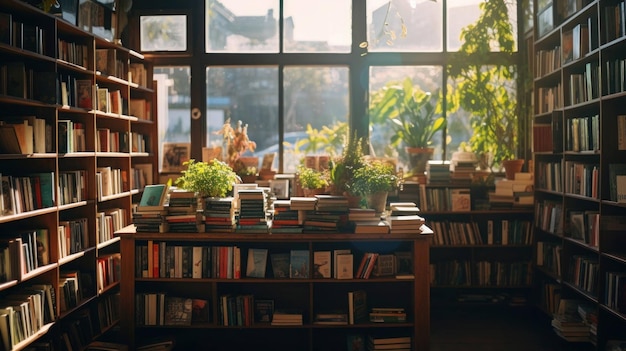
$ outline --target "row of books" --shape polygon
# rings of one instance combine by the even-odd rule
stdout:
[[[114,238],[114,233],[127,225],[126,220],[126,214],[127,210],[122,208],[110,208],[96,213],[96,224],[97,244],[103,243]]]
[[[64,38],[57,38],[57,58],[61,60],[88,69],[89,65],[88,46],[87,45],[68,40]]]
[[[208,301],[203,299],[175,296],[170,295],[163,293],[148,292],[144,293],[140,293],[136,295],[136,325],[170,326],[181,325],[190,325],[194,322],[208,322],[209,316]]]
[[[543,268],[544,270],[553,274],[560,277],[562,269],[561,258],[561,253],[563,248],[561,244],[553,242],[547,241],[538,241],[536,245],[536,265]]]
[[[581,152],[588,151],[596,151],[600,149],[599,140],[599,115],[597,115],[570,118],[566,120],[566,137],[567,143],[565,147],[567,151]]]
[[[487,220],[486,227],[482,230],[477,222],[447,221],[430,221],[429,224],[432,228],[435,234],[433,237],[433,245],[528,245],[532,244],[532,222],[525,220],[511,220],[503,219],[499,221]]]
[[[121,277],[121,255],[118,253],[96,258],[96,263],[97,268],[96,277],[97,289],[98,293],[100,293],[110,286],[114,284],[119,282]]]
[[[96,183],[97,197],[98,201],[102,201],[105,197],[121,193],[128,190],[128,183],[127,172],[124,170],[108,166],[96,167]]]
[[[6,116],[0,123],[0,152],[6,154],[27,154],[53,152],[52,137],[52,129],[51,125],[47,123],[45,119],[34,116]]]
[[[17,48],[43,55],[49,54],[46,52],[45,39],[48,33],[44,28],[32,23],[24,22],[8,13],[0,13],[0,21],[3,23],[0,27],[0,43],[16,47]]]
[[[598,257],[596,256],[580,254],[576,254],[571,256],[569,261],[570,267],[568,274],[569,282],[575,286],[593,296],[598,296],[599,287],[599,266]]]
[[[4,297],[0,306],[0,336],[5,350],[11,350],[21,342],[33,336],[43,329],[45,325],[54,321],[56,317],[54,295],[54,287],[50,284],[32,284],[17,291],[11,293]]]
[[[3,215],[13,215],[45,208],[51,207],[55,205],[55,189],[54,172],[40,172],[28,175],[18,176],[4,175],[0,174],[2,181],[2,186],[0,193],[2,200],[0,203],[0,213]]]
[[[81,252],[90,246],[88,223],[88,218],[77,218],[66,221],[60,221],[59,223],[57,235],[58,241],[57,243],[59,258],[63,258],[73,254]]]
[[[561,67],[561,46],[557,44],[554,48],[545,50],[539,50],[536,52],[535,63],[535,78],[540,78],[549,74],[555,71]]]
[[[532,283],[532,279],[530,262],[526,261],[481,261],[476,263],[473,267],[469,260],[451,260],[447,261],[438,261],[430,264],[431,280],[431,286],[468,286],[472,285],[483,286],[513,286],[528,285]]]
[[[0,282],[4,282],[14,280],[20,280],[28,273],[49,263],[50,253],[50,248],[48,242],[48,229],[41,228],[33,230],[23,231],[12,236],[10,234],[0,240]]]

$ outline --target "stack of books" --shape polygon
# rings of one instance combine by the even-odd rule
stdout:
[[[421,228],[425,223],[425,219],[419,215],[415,214],[416,215],[389,215],[387,218],[387,222],[389,222],[390,228],[390,233],[406,233],[421,234]]]
[[[195,192],[181,189],[171,189],[169,196],[169,202],[167,208],[167,215],[165,218],[170,232],[198,232],[201,223],[199,214],[197,211],[197,196]]]
[[[513,180],[504,179],[500,180],[495,183],[495,191],[489,193],[490,208],[510,208],[514,206],[533,206],[534,200],[534,181],[531,173],[517,172]]]
[[[280,326],[291,325],[303,325],[303,317],[301,312],[296,310],[291,310],[279,309],[274,311],[272,319],[271,325],[276,326],[276,325]]]
[[[272,233],[302,233],[303,228],[299,219],[299,215],[298,211],[292,209],[290,200],[275,200],[273,206],[273,215],[271,229]]]
[[[583,319],[578,312],[578,306],[584,302],[573,299],[560,299],[557,311],[554,315],[551,324],[556,334],[562,338],[570,342],[585,342],[590,341],[591,335],[590,327]]]
[[[348,317],[346,312],[339,312],[319,313],[315,315],[315,319],[314,324],[331,325],[348,325]]]
[[[253,189],[242,189],[238,191],[238,197],[239,201],[238,212],[235,217],[237,226],[235,231],[239,233],[267,233],[269,230],[269,222],[267,217],[268,211],[267,197],[269,196],[269,189],[260,187]]]
[[[426,169],[427,184],[449,184],[451,176],[450,173],[450,161],[438,161],[432,160],[427,163]]]
[[[377,323],[405,323],[407,319],[407,316],[404,308],[373,308],[369,314],[370,322]]]
[[[203,211],[204,223],[204,232],[233,232],[235,227],[235,219],[233,203],[233,197],[226,197],[224,198],[208,198],[204,199],[204,207]]]
[[[133,224],[135,224],[137,232],[165,232],[169,230],[165,218],[167,211],[165,203],[167,199],[168,187],[166,184],[159,184],[155,185],[149,185],[145,186],[139,203],[133,213]]]
[[[333,232],[345,230],[348,226],[348,200],[345,196],[323,195],[315,195],[315,211],[306,211],[303,223],[305,233],[306,232],[322,232],[333,231]]]
[[[369,335],[367,342],[367,350],[370,351],[378,350],[397,351],[408,351],[412,350],[411,336],[387,337],[376,337]]]

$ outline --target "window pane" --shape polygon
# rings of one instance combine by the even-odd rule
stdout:
[[[458,110],[448,115],[448,157],[458,150],[460,142],[465,142],[470,150],[475,152],[479,160],[484,156],[488,165],[493,165],[495,171],[499,170],[500,160],[510,158],[516,154],[518,142],[518,120],[516,79],[513,67],[484,65],[480,69],[480,75],[470,71],[464,78],[450,79],[448,83],[451,87],[451,91],[456,94],[460,105]]]
[[[442,85],[442,66],[382,66],[370,68],[370,108],[378,101],[376,97],[392,84],[402,86],[407,78],[412,82],[413,90],[423,93],[429,93],[433,96],[430,100],[434,107],[439,106],[443,100],[439,95]],[[370,116],[370,139],[371,147],[370,154],[379,157],[393,157],[398,159],[398,166],[403,168],[405,172],[411,169],[405,149],[406,144],[402,142],[394,144],[392,139],[395,133],[394,124],[388,119],[383,119],[379,116],[375,116],[371,111]],[[441,159],[442,149],[442,132],[437,132],[432,139],[431,147],[435,148],[433,159]],[[434,115],[441,117],[441,112],[437,109]]]
[[[316,0],[315,5],[299,0],[285,0],[284,5],[284,19],[283,23],[284,41],[284,52],[350,52],[351,36],[351,0]]]
[[[299,160],[306,155],[337,155],[343,144],[343,138],[347,129],[349,109],[349,69],[345,67],[285,67],[284,72],[284,89],[285,95],[284,104],[285,156],[284,173],[295,172]],[[310,138],[307,132],[308,126],[317,131],[312,133]],[[294,145],[301,139],[309,139],[301,145]]]
[[[157,16],[140,16],[140,38],[142,51],[186,51],[187,47],[187,17],[184,15],[161,15]]]
[[[442,12],[443,1],[419,0],[403,0],[399,1],[381,0],[367,0],[367,10],[368,42],[370,51],[395,51],[412,52],[416,51],[439,52],[443,49]]]
[[[206,69],[207,79],[207,143],[208,147],[223,146],[221,135],[216,134],[221,128],[227,119],[231,118],[231,126],[235,127],[239,120],[248,125],[248,134],[250,139],[257,144],[255,154],[262,157],[265,153],[277,151],[268,149],[277,145],[278,139],[278,69],[274,67],[252,67],[240,68],[210,67]],[[245,156],[251,156],[250,150],[246,152]]]
[[[155,67],[153,76],[157,83],[157,104],[159,146],[164,142],[190,142],[190,68],[186,66],[171,66],[169,67]],[[159,169],[161,169],[161,164],[162,160],[159,157]]]
[[[278,52],[278,32],[279,0],[256,0],[252,1],[232,0],[206,0],[206,52],[230,52],[234,53],[257,52]]]
[[[480,4],[487,2],[480,0],[447,0],[447,51],[458,51],[462,45],[461,36],[462,30],[471,24],[474,24],[479,18],[481,14]],[[517,16],[516,1],[502,0],[498,3],[502,3],[508,10],[507,14],[512,27],[512,33],[513,39],[517,44]],[[495,41],[491,43],[491,51],[499,51],[499,44]],[[516,44],[513,50],[517,50]],[[497,3],[493,1],[492,5]],[[488,25],[491,30],[492,26]]]

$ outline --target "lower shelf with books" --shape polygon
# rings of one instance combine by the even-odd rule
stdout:
[[[223,350],[251,348],[277,350],[293,350],[344,349],[353,338],[361,338],[364,342],[371,338],[403,337],[413,350],[429,350],[430,312],[429,297],[429,235],[388,234],[382,235],[332,234],[271,235],[265,234],[135,233],[132,226],[120,231],[122,256],[130,258],[122,261],[121,301],[123,310],[136,312],[123,315],[120,322],[124,340],[132,348],[145,335],[153,334],[158,327],[173,331],[177,346],[184,344],[183,349],[198,349],[205,345],[229,345]],[[195,257],[193,248],[187,253],[193,262],[206,270],[183,277],[154,268],[154,263],[169,262],[159,258],[161,248],[167,257],[168,247],[201,247]],[[399,269],[372,267],[373,274],[367,277],[356,274],[373,256],[387,256]],[[151,269],[139,269],[145,260],[141,252],[150,241],[152,249]],[[341,255],[353,255],[352,263],[337,266],[334,262],[345,262]],[[275,266],[285,266],[287,272],[274,271]],[[317,266],[328,264],[328,271]]]

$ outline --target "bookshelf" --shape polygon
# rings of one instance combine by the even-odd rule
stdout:
[[[625,154],[619,143],[625,132],[618,116],[626,114],[623,107],[625,100],[622,69],[626,44],[623,1],[554,1],[553,28],[535,32],[534,46],[536,61],[534,87],[536,104],[533,125],[535,143],[533,154],[536,167],[534,269],[537,287],[536,296],[540,308],[551,318],[556,311],[559,299],[574,299],[589,307],[593,317],[587,342],[590,349],[604,350],[609,340],[623,339],[623,331],[626,326],[626,311],[616,303],[616,296],[624,293],[624,287],[617,277],[626,271],[622,238],[615,234],[626,227],[621,219],[626,213],[624,205],[617,201],[616,178],[622,171]],[[541,9],[542,1],[535,1],[535,9]],[[537,24],[543,20],[537,16]]]
[[[193,348],[208,342],[214,345],[229,345],[228,350],[252,345],[263,348],[294,350],[332,349],[345,347],[348,337],[354,335],[410,336],[413,349],[428,350],[430,346],[429,333],[430,308],[429,301],[429,253],[430,229],[423,235],[391,234],[373,234],[365,235],[345,233],[291,235],[287,234],[181,233],[136,233],[132,225],[117,233],[121,238],[121,253],[123,258],[121,293],[122,310],[142,312],[124,314],[120,322],[125,341],[132,348],[147,335],[152,335],[163,327],[157,322],[145,323],[146,312],[135,298],[154,293],[163,293],[170,296],[205,299],[209,306],[208,317],[177,329],[173,334],[180,336],[175,342],[197,342],[186,347]],[[272,255],[296,252],[308,254],[310,261],[305,266],[312,273],[314,252],[350,250],[353,255],[353,270],[357,270],[358,263],[366,252],[389,254],[403,252],[404,261],[408,260],[412,275],[371,277],[366,279],[315,278],[300,274],[287,278],[273,276]],[[149,243],[157,246],[157,250],[167,247],[237,247],[234,261],[216,260],[216,256],[211,256],[210,262],[217,262],[223,269],[225,263],[234,270],[234,277],[241,271],[239,278],[223,275],[200,273],[202,278],[169,278],[160,271],[152,271],[155,278],[143,277],[148,274],[148,262],[142,263],[140,251],[148,252]],[[348,293],[362,290],[366,293],[367,308],[378,307],[403,308],[406,313],[406,321],[394,323],[376,323],[358,320],[353,324],[334,325],[314,323],[317,314],[340,311],[345,314],[349,309]],[[270,300],[276,312],[298,310],[301,315],[295,325],[272,325],[252,317],[236,322],[226,322],[222,302],[232,297],[233,303],[249,301],[251,296],[253,301],[262,301],[265,311]],[[265,278],[246,277],[249,249],[267,250],[268,254]],[[141,263],[146,273],[138,269]],[[156,263],[167,262],[167,258]]]
[[[81,349],[92,339],[100,337],[118,324],[119,288],[119,261],[120,241],[112,232],[129,224],[133,204],[138,202],[142,186],[156,177],[157,146],[151,135],[158,133],[154,111],[146,107],[142,116],[130,114],[130,100],[144,100],[147,107],[155,104],[151,65],[143,56],[76,27],[59,17],[52,16],[22,1],[5,0],[0,3],[0,99],[2,138],[0,146],[0,171],[3,180],[0,225],[3,258],[12,262],[11,269],[4,269],[0,286],[0,309],[17,302],[18,297],[28,300],[31,305],[19,305],[20,310],[29,309],[39,300],[46,308],[16,338],[2,337],[5,349],[14,350],[46,344],[56,349],[67,343],[74,349]],[[96,53],[100,48],[114,52],[119,70],[106,75],[96,67]],[[116,108],[105,110],[98,105],[96,86],[115,94],[103,95],[107,104],[115,104]],[[142,82],[129,81],[128,72],[139,64],[145,68]],[[9,141],[10,135],[17,139],[17,144]],[[16,243],[26,245],[16,251]]]

